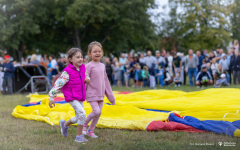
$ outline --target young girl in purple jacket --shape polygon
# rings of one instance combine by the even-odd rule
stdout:
[[[69,125],[77,123],[77,131],[78,129],[77,135],[75,141],[78,142],[86,142],[87,140],[82,133],[83,126],[86,118],[86,113],[83,107],[83,102],[86,98],[86,94],[85,83],[89,83],[90,79],[87,73],[86,74],[86,69],[83,63],[83,57],[82,52],[80,49],[76,48],[71,48],[68,52],[67,54],[68,66],[64,69],[62,74],[61,75],[57,80],[54,85],[54,86],[49,93],[50,98],[49,105],[52,109],[53,106],[55,106],[54,97],[56,97],[57,92],[62,88],[62,91],[66,102],[70,103],[70,105],[74,108],[75,112],[75,117],[74,117],[67,121],[61,119],[59,123],[61,128],[61,132],[64,137],[68,136],[68,131]]]

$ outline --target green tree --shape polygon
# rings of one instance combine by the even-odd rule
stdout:
[[[239,29],[240,23],[240,1],[238,0],[234,0],[233,6],[232,9],[231,19],[232,29],[232,35],[233,39],[235,39],[240,40],[240,27]]]
[[[0,34],[0,45],[2,49],[6,49],[10,51],[12,55],[20,59],[25,48],[26,44],[26,42],[29,38],[29,36],[36,34],[40,32],[38,23],[35,21],[35,17],[43,15],[43,12],[37,8],[40,4],[41,6],[42,1],[27,0],[21,1],[23,0],[0,0],[0,27],[1,25]]]
[[[227,48],[228,44],[231,39],[230,34],[231,26],[227,18],[231,12],[230,9],[231,4],[223,0],[210,0],[212,1],[206,0],[169,0],[169,4],[176,4],[177,6],[171,8],[170,15],[171,19],[167,22],[168,26],[167,27],[168,31],[167,34],[173,41],[177,41],[176,44],[178,49],[182,51],[186,51],[187,49],[192,48],[195,50],[206,49],[219,48],[217,47]],[[177,9],[180,12],[176,13]]]
[[[106,54],[111,53],[109,52],[117,53],[124,50],[127,51],[131,49],[138,49],[140,50],[149,48],[154,49],[156,48],[155,40],[156,41],[155,27],[150,19],[150,15],[147,13],[147,9],[155,7],[154,0],[135,0],[131,1],[127,0],[0,0],[0,27],[1,25],[0,34],[4,36],[0,36],[0,46],[13,52],[18,52],[18,57],[20,58],[22,52],[27,53],[36,52],[37,48],[41,54],[57,54],[57,52],[64,52],[71,47],[80,47],[86,52],[87,45],[92,41],[96,40],[102,43]]]

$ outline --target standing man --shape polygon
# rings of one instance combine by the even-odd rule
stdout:
[[[155,57],[151,55],[153,54],[152,53],[149,49],[147,52],[147,56],[145,58],[145,63],[148,67],[149,68],[149,72],[150,76],[149,74],[150,84],[150,88],[154,88],[154,89],[156,88],[155,73],[155,66],[157,65],[156,62],[157,62]]]
[[[3,64],[3,68],[2,70],[4,71],[3,84],[3,94],[6,94],[6,89],[8,86],[8,94],[12,94],[13,90],[12,84],[13,86],[12,80],[13,82],[14,73],[15,69],[12,63],[11,61],[10,63],[10,57],[11,56],[7,55],[4,57],[5,63]]]
[[[196,83],[197,69],[197,67],[199,63],[198,57],[194,54],[193,55],[193,50],[191,49],[189,49],[188,54],[185,59],[185,71],[188,72],[189,79],[190,83],[190,86],[193,86],[193,82],[192,77],[194,77],[194,83]]]
[[[159,70],[159,66],[161,66],[161,68],[165,68],[165,62],[164,58],[160,55],[160,51],[158,49],[156,52],[156,59],[155,74],[155,78],[156,84],[157,86],[159,82],[160,85],[160,80],[158,83],[158,81],[159,77],[158,79],[157,74]]]
[[[198,58],[198,64],[197,69],[198,67],[198,72],[200,72],[201,71],[202,61],[204,58],[204,57],[199,50],[198,52],[197,50],[196,54]]]
[[[238,80],[238,84],[240,84],[240,59],[239,52],[237,51],[235,51],[235,56],[234,54],[231,61],[233,62],[231,62],[232,66],[233,76],[233,83],[236,84],[237,83],[236,80]]]
[[[127,63],[127,59],[125,53],[122,53],[120,58],[119,61],[119,65],[121,66],[120,71],[121,69],[121,79],[122,85],[125,85],[124,78],[124,70],[125,66]]]
[[[168,66],[167,69],[172,79],[173,75],[173,69],[172,69],[173,67],[172,63],[173,65],[173,55],[172,57],[168,51],[166,54],[168,62]]]
[[[228,71],[229,77],[229,81],[228,81],[230,85],[232,82],[232,76],[231,78],[232,73],[231,62],[230,64],[231,60],[233,54],[231,48],[230,50],[229,48],[228,53],[226,57],[229,70]]]
[[[155,64],[156,66],[156,62],[157,62],[155,57],[151,55],[153,54],[152,53],[149,49],[147,52],[147,56],[145,58],[145,63],[148,67],[149,68],[153,67],[152,66],[152,64]]]
[[[168,66],[168,59],[166,54],[166,50],[164,48],[161,52],[161,56],[164,58],[165,68],[169,67]]]
[[[182,62],[180,57],[176,55],[178,54],[175,52],[173,52],[173,65],[175,76],[175,78],[178,72],[181,76],[181,74]]]

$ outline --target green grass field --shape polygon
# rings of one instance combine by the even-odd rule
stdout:
[[[65,138],[61,136],[59,126],[51,126],[43,122],[32,121],[14,118],[11,114],[16,105],[20,105],[28,103],[29,99],[24,95],[20,95],[6,96],[0,95],[0,150],[30,150],[34,149],[41,150],[50,150],[54,149],[59,150],[75,149],[84,150],[84,149],[93,150],[97,149],[100,150],[104,149],[108,150],[117,150],[121,149],[125,150],[146,149],[152,150],[153,149],[164,149],[168,150],[175,149],[224,149],[233,149],[240,150],[240,138],[238,138],[212,133],[194,133],[172,132],[159,131],[159,132],[134,131],[130,130],[108,129],[96,129],[95,132],[99,137],[98,139],[89,139],[89,143],[83,144],[74,142],[77,130],[75,126],[71,126],[69,130],[69,136]],[[203,90],[200,88],[186,86],[174,88],[174,86],[161,88],[163,89],[189,91]],[[143,90],[147,90],[150,88],[137,88],[113,87],[113,90],[118,91],[131,91],[133,92]],[[231,147],[218,146],[218,142],[235,142],[237,146]],[[208,146],[194,145],[197,144],[202,144],[206,143],[215,145]],[[232,86],[229,88],[240,88],[240,86]]]

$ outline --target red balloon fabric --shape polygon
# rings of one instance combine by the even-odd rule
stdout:
[[[206,131],[200,130],[195,128],[191,126],[185,125],[180,123],[174,122],[169,121],[171,122],[154,121],[153,121],[149,123],[146,128],[147,131],[157,131],[161,130],[166,131],[173,131],[178,132],[176,131],[189,132],[198,132],[196,133],[208,132]]]

